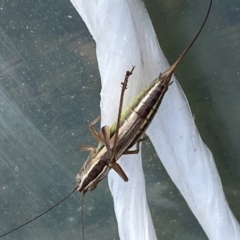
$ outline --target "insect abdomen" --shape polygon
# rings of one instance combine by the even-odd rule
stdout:
[[[141,126],[136,134],[132,145],[134,145],[136,142],[145,131],[149,125],[155,115],[164,96],[164,95],[168,89],[168,84],[165,84],[165,80],[164,82],[160,77],[156,79],[155,79],[151,85],[146,88],[135,98],[136,100],[131,103],[128,108],[125,112],[124,120],[127,121],[132,118],[131,116],[132,114],[136,114],[140,117],[138,118],[144,119]]]

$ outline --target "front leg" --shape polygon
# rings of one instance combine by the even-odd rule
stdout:
[[[88,128],[93,137],[97,142],[101,142],[102,143],[101,139],[100,141],[99,138],[98,133],[96,131],[93,126],[98,122],[99,122],[101,118],[100,114],[96,119],[93,120],[88,123]],[[79,146],[79,149],[82,150],[87,151],[91,151],[95,150],[95,148],[91,146],[87,145],[83,145]]]
[[[88,125],[89,130],[93,137],[98,143],[99,141],[99,139],[97,131],[95,130],[93,126],[98,122],[99,122],[101,118],[100,114],[97,118],[89,122]]]

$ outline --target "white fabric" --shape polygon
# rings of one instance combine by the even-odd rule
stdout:
[[[174,77],[174,82],[170,87],[158,112],[147,132],[162,162],[171,178],[178,188],[209,238],[213,240],[240,240],[240,228],[225,199],[220,179],[211,153],[202,140],[197,130],[186,98],[181,88]],[[130,70],[132,66],[136,66],[134,74],[130,79],[125,98],[127,103],[146,85],[159,75],[159,73],[167,69],[168,64],[160,48],[150,20],[142,1],[138,0],[118,0],[110,1],[88,0],[70,0],[83,19],[96,42],[97,55],[102,84],[101,99],[101,105],[102,125],[110,125],[116,120],[121,86],[119,82],[123,81],[126,70]],[[152,240],[156,238],[146,199],[145,185],[141,162],[141,154],[122,157],[119,162],[129,178],[129,182],[125,183],[114,171],[110,171],[109,178],[109,184],[113,197],[119,232],[120,240]]]

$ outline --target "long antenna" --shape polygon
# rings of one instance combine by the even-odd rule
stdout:
[[[54,205],[47,210],[42,213],[39,215],[35,217],[21,225],[7,232],[2,235],[0,235],[0,238],[4,237],[17,230],[21,228],[30,223],[39,218],[50,211],[56,207],[72,195],[76,190],[76,188],[74,188],[68,195]]]
[[[84,206],[83,201],[85,193],[85,192],[82,193],[81,204],[82,208],[81,209],[82,212],[81,217],[82,222],[81,220],[82,223],[81,225],[82,231],[82,236],[83,240],[85,239],[84,230],[84,219],[83,208]]]

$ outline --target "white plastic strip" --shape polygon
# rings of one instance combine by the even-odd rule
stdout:
[[[240,228],[225,199],[220,179],[211,153],[203,142],[197,130],[186,98],[175,78],[173,78],[174,82],[167,93],[161,107],[147,132],[158,154],[171,178],[178,188],[209,238],[213,240],[240,240]],[[118,0],[110,1],[88,0],[70,0],[83,19],[96,42],[97,55],[102,84],[101,99],[101,105],[102,125],[110,125],[116,120],[121,86],[119,82],[123,81],[126,70],[130,70],[132,66],[136,66],[133,77],[131,77],[125,99],[127,103],[146,85],[159,75],[159,73],[167,69],[168,64],[160,48],[150,20],[142,0]],[[121,178],[111,170],[109,176],[109,184],[113,197],[119,232],[120,240],[152,240],[156,238],[146,199],[145,185],[140,156],[123,156],[119,162],[129,178],[129,183],[124,183]]]

